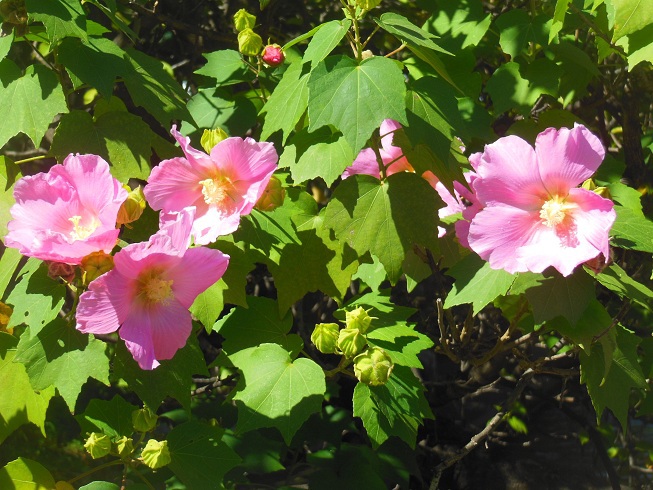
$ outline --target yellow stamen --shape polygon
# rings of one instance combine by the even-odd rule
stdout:
[[[161,272],[156,270],[151,270],[144,274],[140,279],[140,291],[146,302],[151,304],[153,303],[168,304],[174,295],[172,289],[173,280],[165,280],[161,278]]]
[[[73,229],[70,233],[70,237],[75,241],[79,240],[83,240],[92,234],[99,225],[99,221],[94,218],[92,218],[90,222],[87,226],[81,225],[82,216],[76,215],[68,219],[73,225]]]
[[[561,224],[567,216],[568,211],[575,208],[575,204],[564,203],[564,198],[556,195],[551,199],[544,202],[539,215],[545,225],[549,227],[554,227]]]
[[[199,182],[202,186],[202,193],[204,197],[204,201],[208,204],[224,205],[230,200],[234,200],[230,195],[233,191],[233,185],[229,178],[223,177],[219,177],[211,179],[206,179]]]

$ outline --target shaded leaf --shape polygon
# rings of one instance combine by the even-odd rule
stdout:
[[[25,0],[25,6],[31,18],[44,24],[48,38],[51,44],[56,44],[65,37],[75,37],[87,40],[87,32],[86,17],[82,6],[79,0]]]

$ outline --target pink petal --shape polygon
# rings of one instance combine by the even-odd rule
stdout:
[[[133,310],[120,329],[119,335],[125,342],[126,346],[142,370],[151,370],[155,368],[161,363],[156,360],[152,329],[155,327],[151,324],[150,317],[144,308]]]
[[[172,300],[169,304],[155,308],[149,310],[153,346],[155,358],[159,360],[171,359],[176,353],[181,348],[185,345],[192,331],[192,319],[187,307],[182,306],[178,301]]]
[[[398,122],[394,120],[390,119],[385,119],[380,126],[379,132],[381,139],[381,145],[383,149],[387,150],[393,146],[394,132],[400,129],[402,129],[402,125]]]
[[[80,296],[76,314],[76,328],[83,333],[106,334],[116,331],[122,322],[128,317],[134,292],[134,284],[114,269],[91,282],[88,289]]]
[[[147,201],[154,210],[177,211],[189,206],[195,205],[198,200],[203,200],[201,181],[210,178],[210,174],[204,174],[193,168],[185,158],[173,158],[162,162],[157,166],[153,168],[147,184],[143,191]]]
[[[262,142],[257,142],[250,138],[243,139],[236,137],[232,137],[219,142],[211,151],[211,158],[221,175],[229,177],[233,182],[241,180],[249,182],[253,182],[265,180],[265,184],[277,167],[278,156],[272,143]]]
[[[219,209],[214,206],[209,206],[205,214],[195,218],[193,225],[193,234],[196,244],[202,245],[206,245],[215,241],[217,237],[227,235],[237,230],[240,222],[240,214],[236,212],[226,215]]]
[[[353,175],[360,175],[362,174],[371,176],[376,178],[380,178],[379,164],[378,164],[376,156],[374,152],[371,148],[367,148],[360,151],[357,157],[351,165],[345,169],[342,175],[342,179],[345,179]]]
[[[386,177],[396,173],[407,171],[413,172],[414,170],[404,155],[402,148],[392,146],[389,148],[380,150],[382,160],[386,166]]]
[[[542,179],[550,195],[565,196],[571,188],[573,188],[592,176],[603,160],[605,152],[602,142],[584,126],[576,124],[573,129],[563,128],[559,130],[551,127],[539,134],[536,141],[535,149]]]
[[[176,298],[185,308],[189,308],[197,296],[220,279],[224,274],[229,263],[229,256],[215,249],[201,247],[189,249],[179,263],[165,273],[167,279],[173,280],[172,289]]]
[[[614,205],[612,201],[604,198],[593,192],[580,188],[575,188],[570,190],[568,200],[577,204],[580,207],[574,211],[572,216],[577,226],[578,234],[586,240],[598,251],[602,253],[605,257],[609,257],[609,232],[616,218],[616,213],[614,210]]]
[[[181,252],[173,246],[171,238],[162,234],[155,234],[146,242],[142,242],[128,245],[118,252],[114,257],[114,267],[125,277],[134,279],[141,275],[146,269],[154,267],[161,269],[166,269],[175,266],[179,261]]]
[[[160,213],[160,230],[156,234],[166,235],[171,238],[171,245],[180,252],[180,256],[187,250],[190,244],[190,237],[195,215],[196,207],[187,207],[178,212]]]
[[[185,137],[178,132],[175,125],[172,125],[171,133],[177,141],[182,149],[191,167],[202,175],[210,173],[214,169],[214,165],[209,156],[205,153],[194,148],[190,144],[190,138]]]

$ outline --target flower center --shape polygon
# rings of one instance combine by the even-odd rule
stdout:
[[[140,291],[149,305],[159,303],[164,305],[168,304],[174,295],[172,289],[173,280],[165,280],[161,278],[161,271],[150,271],[140,278]]]
[[[73,225],[73,229],[69,234],[73,241],[83,240],[89,237],[95,230],[99,224],[98,220],[94,218],[91,219],[89,224],[85,226],[81,222],[83,217],[79,215],[75,215],[68,219]]]
[[[229,194],[233,192],[233,185],[230,179],[226,177],[218,177],[211,179],[206,179],[199,182],[202,186],[202,193],[204,197],[204,201],[208,204],[216,204],[221,205],[230,199],[235,202],[235,199]]]
[[[542,223],[551,228],[555,227],[563,222],[567,216],[568,211],[575,208],[575,204],[564,203],[564,198],[556,195],[551,199],[544,202],[540,211],[539,215],[542,219]]]

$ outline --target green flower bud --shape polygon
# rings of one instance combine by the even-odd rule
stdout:
[[[272,176],[265,189],[255,206],[259,211],[271,211],[283,205],[285,197],[285,189],[282,185],[281,181],[276,177]]]
[[[345,356],[349,358],[353,357],[361,351],[365,346],[367,342],[365,338],[358,329],[345,328],[339,331],[339,335],[337,345],[340,350]]]
[[[346,328],[351,329],[358,329],[362,334],[366,333],[370,326],[372,319],[376,319],[376,317],[371,317],[368,315],[368,311],[364,310],[361,306],[351,311],[346,312]]]
[[[136,431],[141,432],[147,432],[151,430],[155,427],[157,422],[158,416],[154,413],[148,408],[144,407],[145,408],[134,410],[132,413],[132,423]]]
[[[249,56],[257,56],[261,52],[263,45],[261,37],[257,34],[250,28],[247,28],[238,33],[238,38],[239,52],[244,55]]]
[[[382,0],[356,0],[355,5],[356,3],[356,6],[364,10],[370,10],[374,8],[380,4]]]
[[[378,386],[383,385],[388,381],[394,365],[390,357],[384,350],[377,347],[371,347],[354,358],[354,371],[355,375],[359,381],[371,386]]]
[[[129,186],[123,184],[123,188],[128,191],[128,196],[119,209],[117,217],[117,226],[133,222],[139,219],[146,207],[146,200],[141,186],[137,186],[135,189],[131,190]]]
[[[111,447],[111,440],[107,435],[98,433],[92,432],[87,439],[84,445],[84,447],[94,460],[105,456],[110,453]]]
[[[154,439],[150,439],[143,450],[142,449],[141,457],[144,463],[149,467],[153,469],[157,469],[167,465],[172,461],[168,447],[168,443],[166,440],[162,441],[158,441]]]
[[[13,328],[7,328],[12,314],[13,314],[13,309],[8,305],[0,301],[0,332],[6,332],[12,334],[13,332]]]
[[[208,155],[211,151],[220,141],[228,138],[229,136],[225,131],[220,128],[218,128],[211,130],[204,130],[200,141],[201,145]]]
[[[97,251],[85,256],[82,260],[80,266],[83,272],[83,283],[87,285],[95,279],[105,273],[113,269],[114,265],[113,257],[101,251]]]
[[[134,452],[133,441],[130,437],[123,436],[116,441],[116,451],[123,460],[127,458]]]
[[[256,16],[249,13],[244,9],[240,9],[233,17],[235,27],[238,32],[240,32],[246,29],[254,29],[256,22]]]
[[[340,326],[335,323],[317,323],[311,336],[311,340],[319,351],[326,354],[335,353],[339,337]]]

